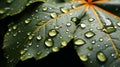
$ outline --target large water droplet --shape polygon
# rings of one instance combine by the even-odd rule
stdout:
[[[85,55],[80,55],[80,59],[85,62],[86,61],[88,61],[88,57]]]
[[[58,16],[57,13],[51,13],[51,16],[52,18],[56,18]]]
[[[49,31],[49,36],[53,37],[57,35],[57,31],[53,29]]]
[[[82,39],[76,39],[75,41],[74,39],[74,44],[77,45],[84,45],[86,42]]]
[[[106,33],[112,33],[116,31],[116,28],[112,27],[108,27],[110,26],[107,27],[102,30]]]
[[[52,47],[52,51],[54,52],[58,52],[59,50],[59,48],[57,47]]]
[[[91,31],[89,31],[85,33],[85,37],[90,38],[96,35],[95,34],[95,33]]]
[[[66,7],[62,7],[60,8],[63,13],[67,13],[69,11]]]
[[[45,40],[45,45],[48,47],[52,47],[53,46],[53,42],[52,39],[49,39]]]
[[[44,24],[46,22],[44,21],[40,21],[35,24],[38,26],[40,26]]]
[[[102,52],[98,52],[97,55],[97,59],[101,62],[105,62],[107,59],[104,53]]]

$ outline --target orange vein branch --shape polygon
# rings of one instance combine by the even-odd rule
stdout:
[[[33,33],[33,34],[37,32],[43,27],[54,20],[56,20],[56,19],[61,17],[62,16],[66,15],[77,10],[79,10],[84,7],[86,6],[84,5],[82,6],[81,6],[69,11],[69,12],[62,14],[57,17],[53,19],[51,19],[44,24],[36,28],[34,32]]]
[[[119,57],[119,53],[118,49],[117,48],[110,35],[106,33],[106,35],[109,39],[115,52],[118,57]],[[97,19],[99,23],[102,27],[103,29],[104,27],[104,26],[101,21],[94,8],[96,7],[94,6],[91,7],[91,8]],[[120,58],[119,58],[119,59],[120,59]]]

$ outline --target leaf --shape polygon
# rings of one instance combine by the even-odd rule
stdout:
[[[24,11],[26,12],[21,13],[20,16],[13,20],[13,22],[9,26],[8,32],[6,34],[4,38],[4,44],[3,49],[5,53],[5,57],[7,58],[9,67],[14,66],[20,60],[24,61],[30,58],[34,58],[37,60],[41,59],[49,55],[50,53],[57,52],[62,48],[66,46],[71,40],[73,40],[76,52],[80,58],[80,60],[84,62],[87,67],[118,67],[120,64],[120,59],[119,55],[120,50],[119,41],[119,36],[120,19],[119,8],[120,4],[119,0],[71,0],[71,2],[65,2],[68,0],[61,0],[63,1],[57,0],[53,1],[47,0],[47,3],[43,3],[36,6],[31,9],[31,7],[27,8],[29,9]],[[105,7],[110,5],[114,5],[110,7],[112,7],[117,10],[112,10],[108,8]]]
[[[74,40],[75,48],[79,57],[80,57],[81,61],[83,61],[87,67],[119,67],[120,63],[120,44],[119,46],[120,40],[120,34],[119,36],[120,30],[120,17],[111,13],[105,10],[104,10],[105,8],[107,5],[113,5],[114,9],[117,9],[110,12],[116,12],[116,15],[118,12],[120,12],[116,10],[120,8],[116,8],[117,6],[119,7],[120,5],[120,4],[119,0],[104,0],[91,2],[93,0],[88,0],[88,2],[89,3],[84,4],[86,7],[86,11],[84,15],[79,22],[81,22],[77,25],[77,29],[74,35]],[[112,7],[107,7],[108,8],[107,10]],[[99,5],[100,7],[97,6],[96,5],[96,4]],[[94,3],[93,5],[92,3]],[[104,2],[105,1],[107,2]]]
[[[8,64],[7,64],[9,67],[14,66],[20,60],[22,60],[23,61],[33,57],[37,60],[45,57],[50,53],[59,51],[62,48],[68,45],[66,44],[73,38],[73,34],[76,28],[75,23],[73,22],[71,22],[76,20],[76,18],[74,17],[79,16],[80,16],[83,11],[83,9],[79,10],[75,9],[72,10],[71,6],[74,5],[78,5],[75,3],[65,3],[55,4],[43,3],[36,6],[31,10],[32,9],[27,10],[22,14],[20,14],[19,18],[17,17],[9,26],[8,32],[6,34],[4,38],[4,44],[3,48],[5,52],[5,57],[7,58],[8,62]],[[78,15],[77,12],[81,13]],[[71,18],[73,18],[72,21],[71,20]],[[32,6],[33,7],[28,7],[30,8],[34,7]],[[74,11],[75,10],[77,11]],[[67,13],[68,12],[70,13]]]
[[[24,10],[26,6],[28,6],[32,3],[40,1],[41,2],[45,2],[45,0],[0,0],[0,19],[2,19],[8,16],[12,16],[17,14]]]

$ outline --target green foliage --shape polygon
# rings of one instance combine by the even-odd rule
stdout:
[[[39,60],[47,56],[51,53],[61,51],[59,50],[63,48],[68,46],[67,45],[71,40],[74,44],[74,47],[78,56],[79,56],[81,61],[83,61],[86,67],[118,67],[120,64],[120,44],[119,46],[120,40],[120,33],[120,17],[119,8],[120,4],[119,0],[108,0],[110,1],[104,0],[100,0],[102,1],[96,0],[87,0],[89,1],[82,0],[76,1],[78,0],[70,0],[72,1],[66,0],[19,0],[21,1],[15,0],[7,0],[6,4],[6,0],[4,1],[0,1],[0,19],[4,20],[9,16],[13,17],[13,19],[9,21],[8,30],[5,35],[4,37],[4,41],[2,49],[5,51],[4,56],[6,57],[7,61],[7,67],[14,67],[20,60],[23,61],[32,58],[36,58],[34,59]],[[16,4],[21,4],[19,5],[16,8]],[[113,8],[105,8],[109,6]],[[9,10],[7,9],[9,6]]]

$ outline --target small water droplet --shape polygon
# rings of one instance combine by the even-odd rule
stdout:
[[[13,30],[16,30],[17,29],[17,25],[14,25],[13,28]]]
[[[99,41],[102,42],[103,42],[104,39],[103,38],[99,38]]]
[[[76,39],[75,41],[74,39],[74,44],[77,45],[83,45],[87,43],[82,39]]]
[[[86,25],[82,23],[81,25],[80,23],[81,28],[85,28],[86,26]]]
[[[17,33],[14,33],[13,35],[14,37],[17,36]]]
[[[92,22],[96,19],[92,18],[89,18],[88,21],[90,22]]]
[[[63,13],[67,13],[69,10],[65,7],[61,7],[60,9]]]
[[[77,7],[74,5],[72,5],[72,8],[75,9]]]
[[[41,10],[46,11],[48,10],[48,7],[42,7],[44,8]]]
[[[31,42],[27,44],[30,46],[32,46],[32,42]]]
[[[97,55],[97,59],[101,62],[105,62],[107,59],[104,53],[102,52],[98,52]]]
[[[39,51],[38,50],[37,55],[40,55],[41,53],[41,51]]]
[[[1,9],[0,10],[0,14],[4,14],[5,12],[5,10]]]
[[[28,32],[27,35],[29,36],[31,33],[32,32]]]
[[[67,22],[66,26],[70,27],[71,25],[71,23],[69,22]]]
[[[51,13],[51,16],[52,18],[56,18],[58,16],[57,13]]]
[[[53,46],[53,42],[52,39],[49,39],[45,40],[45,44],[48,48],[49,47]]]
[[[33,35],[29,35],[28,39],[31,40],[33,39]]]
[[[27,24],[30,23],[31,20],[29,18],[25,20],[26,25]]]
[[[12,3],[14,1],[12,0],[7,0],[7,3]]]
[[[89,31],[85,33],[85,37],[90,38],[96,35],[95,34],[95,33],[91,31]]]
[[[120,28],[120,22],[119,22],[117,24]]]
[[[61,43],[62,47],[63,47],[67,46],[67,42],[66,41],[62,41]]]
[[[93,50],[93,47],[92,46],[88,46],[87,49],[91,51]]]
[[[13,29],[9,28],[8,31],[11,32],[12,30]]]
[[[57,47],[52,47],[52,51],[54,52],[58,52],[59,50],[59,48]]]
[[[88,61],[88,57],[85,55],[80,55],[80,59],[85,62],[86,61]]]
[[[20,53],[22,55],[27,51],[25,50],[21,50]]]
[[[44,21],[40,21],[35,24],[38,26],[40,26],[44,24],[46,22]]]
[[[74,16],[71,20],[72,22],[76,22],[77,20],[76,16],[75,18]]]
[[[95,44],[96,42],[96,40],[92,40],[92,44]]]
[[[49,31],[49,36],[53,37],[57,35],[57,31],[53,29]]]
[[[35,38],[38,40],[41,40],[42,39],[41,35],[39,35]]]
[[[35,12],[39,12],[38,8],[37,10],[36,8]]]

